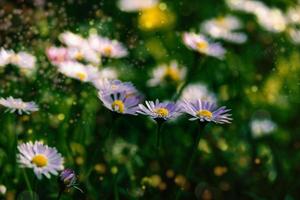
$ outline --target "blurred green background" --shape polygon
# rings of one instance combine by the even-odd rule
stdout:
[[[0,183],[6,186],[8,192],[0,197],[6,199],[21,199],[27,191],[24,178],[11,153],[14,143],[15,134],[18,134],[19,141],[42,140],[50,146],[56,147],[65,158],[65,166],[73,169],[78,173],[80,187],[84,190],[83,194],[75,190],[65,193],[62,199],[114,199],[115,178],[121,199],[174,199],[178,190],[182,190],[181,199],[283,199],[287,200],[300,199],[300,182],[297,176],[300,172],[300,129],[299,124],[300,110],[300,55],[299,46],[290,41],[285,32],[279,33],[271,33],[263,29],[251,14],[230,10],[223,0],[164,0],[161,13],[167,22],[153,29],[143,28],[142,13],[128,13],[120,11],[114,0],[24,1],[0,1],[0,46],[18,51],[24,50],[36,55],[38,71],[30,77],[22,75],[15,67],[0,68],[0,97],[10,96],[19,97],[26,101],[36,101],[40,107],[40,112],[22,116],[5,113],[2,106],[0,112]],[[189,121],[185,115],[173,122],[168,123],[163,127],[161,152],[158,156],[155,150],[155,123],[145,116],[123,116],[112,126],[111,114],[101,103],[97,96],[97,91],[89,84],[68,78],[58,73],[45,56],[45,49],[52,45],[59,45],[58,35],[67,30],[85,36],[94,31],[107,37],[118,39],[129,49],[129,56],[116,60],[105,60],[105,64],[116,68],[122,81],[132,81],[148,100],[170,100],[176,91],[176,85],[170,84],[152,88],[146,85],[153,68],[158,64],[175,60],[190,69],[197,66],[189,83],[200,82],[205,83],[211,91],[216,94],[219,105],[225,105],[232,109],[233,123],[228,125],[209,124],[202,135],[198,148],[196,159],[189,177],[185,177],[186,166],[190,156],[194,133],[198,131],[197,123]],[[239,45],[221,42],[227,50],[226,59],[220,60],[208,57],[203,63],[195,63],[194,54],[183,45],[181,37],[182,32],[192,30],[199,32],[199,24],[204,20],[228,14],[238,16],[244,24],[243,30],[248,36],[248,40],[245,44]],[[29,178],[40,199],[55,199],[58,190],[57,177],[37,181],[32,171],[28,169]],[[257,138],[252,134],[251,123],[255,119],[271,119],[277,127],[269,134]],[[265,5],[279,7],[284,13],[288,7],[296,6],[297,1],[287,0],[264,0]],[[113,127],[111,138],[107,139],[104,135]]]

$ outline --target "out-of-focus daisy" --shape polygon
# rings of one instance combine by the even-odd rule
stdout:
[[[287,31],[288,36],[289,36],[292,43],[296,44],[300,44],[300,30],[295,28],[289,28]]]
[[[14,52],[10,50],[6,50],[2,48],[0,50],[0,67],[3,67],[10,63],[10,59],[11,57],[14,53]]]
[[[118,6],[120,9],[121,10],[127,12],[133,12],[142,10],[156,6],[158,4],[158,0],[119,0],[118,2]]]
[[[138,92],[137,90],[131,82],[123,82],[119,80],[113,80],[103,79],[98,80],[100,81],[94,82],[94,86],[99,90],[99,95],[102,96],[113,94],[119,92],[125,92],[127,97],[134,96],[138,94]]]
[[[10,96],[11,97],[5,98],[0,98],[0,105],[4,106],[8,109],[6,110],[9,111],[12,113],[16,111],[17,111],[18,114],[20,114],[24,113],[29,114],[32,112],[38,111],[39,109],[35,102],[24,102],[22,99],[18,98],[14,98]]]
[[[102,95],[99,91],[99,99],[101,100],[105,107],[114,112],[116,112],[122,114],[127,114],[136,115],[136,111],[138,110],[138,106],[140,99],[139,97],[134,95],[128,96],[129,95],[125,92],[116,92],[112,94],[106,95]]]
[[[184,112],[192,116],[193,117],[189,120],[198,120],[198,119],[202,122],[214,122],[219,124],[230,123],[231,123],[232,117],[231,119],[231,114],[227,113],[231,110],[229,108],[228,110],[225,106],[218,108],[217,109],[216,104],[208,101],[198,100],[193,100],[191,101],[185,100],[181,103]]]
[[[113,58],[119,58],[124,57],[128,54],[127,50],[121,43],[116,40],[111,40],[107,38],[103,37],[100,36],[95,34],[91,34],[88,39],[89,44],[91,48],[98,52],[103,56]]]
[[[180,99],[182,100],[186,99],[187,100],[198,100],[198,99],[207,101],[212,102],[217,102],[217,100],[215,94],[210,91],[209,90],[205,84],[199,83],[193,83],[195,84],[190,84],[185,87],[182,92]]]
[[[226,51],[225,50],[221,45],[217,43],[213,43],[209,42],[207,38],[203,35],[194,33],[187,33],[187,32],[183,34],[183,41],[186,46],[191,49],[199,52],[199,53],[215,57],[221,59],[223,59]]]
[[[24,52],[17,52],[19,53],[12,54],[10,58],[10,63],[15,65],[22,69],[27,69],[31,70],[34,69],[36,61],[36,57],[28,53]]]
[[[7,190],[6,186],[1,184],[0,187],[0,195],[4,196],[5,195]]]
[[[251,131],[254,138],[257,138],[262,136],[271,134],[276,128],[277,127],[275,123],[272,121],[268,119],[255,119],[251,121],[250,124]]]
[[[44,175],[48,178],[50,178],[51,174],[53,175],[57,175],[59,171],[63,170],[64,166],[63,165],[63,158],[59,152],[55,148],[45,145],[41,142],[35,141],[33,144],[30,140],[30,142],[19,144],[18,147],[19,152],[18,157],[18,162],[22,168],[32,168],[34,172],[38,179],[41,179],[43,174]]]
[[[240,32],[236,32],[236,30],[241,28],[243,26],[242,25],[239,19],[233,16],[226,16],[224,17],[220,17],[208,20],[203,22],[201,26],[201,30],[205,33],[214,38],[220,39],[218,38],[220,38],[230,42],[237,43],[244,43],[247,39],[247,38],[246,34]]]
[[[97,68],[91,65],[84,65],[78,62],[70,61],[66,61],[68,62],[63,62],[58,65],[58,68],[59,72],[69,77],[85,82],[91,81],[99,76],[99,72]]]
[[[298,5],[296,6],[290,7],[287,12],[286,15],[286,17],[289,23],[292,24],[300,24],[300,5]]]
[[[68,31],[61,33],[59,36],[59,40],[63,43],[69,47],[73,47],[80,48],[84,45],[86,45],[86,40],[84,38],[77,34],[73,33],[69,31]]]
[[[100,55],[88,46],[86,45],[82,46],[84,47],[78,48],[68,48],[68,57],[72,60],[82,61],[84,60],[91,63],[95,64],[99,64],[101,59],[100,60]]]
[[[47,49],[46,48],[46,53],[48,58],[52,64],[58,64],[62,62],[67,61],[69,59],[68,56],[68,49],[63,47],[53,47],[55,46],[51,47]]]
[[[177,83],[183,81],[186,76],[186,68],[184,67],[179,67],[177,61],[173,61],[169,64],[166,64],[160,65],[156,68],[153,70],[153,74],[151,79],[148,81],[148,85],[152,86],[156,86],[160,84],[168,82]]]
[[[144,115],[148,115],[149,116],[155,120],[161,120],[165,121],[168,120],[173,119],[179,116],[180,114],[181,109],[180,108],[176,103],[170,102],[159,102],[158,98],[155,102],[151,101],[145,101],[146,106],[139,104],[139,109],[137,112]]]

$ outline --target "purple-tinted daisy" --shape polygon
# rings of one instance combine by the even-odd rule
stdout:
[[[64,169],[60,174],[60,180],[63,184],[63,185],[67,187],[71,187],[76,183],[77,179],[76,175],[74,171],[74,170],[67,168],[69,169]]]
[[[178,117],[180,114],[180,108],[176,103],[170,102],[159,102],[158,98],[155,102],[151,101],[145,101],[146,106],[139,104],[139,109],[137,112],[144,115],[147,115],[156,120],[159,119],[163,119],[164,121]]]
[[[202,122],[206,121],[211,122],[211,121],[219,124],[230,123],[231,123],[232,117],[231,119],[231,114],[227,113],[231,110],[227,109],[224,105],[223,107],[217,108],[216,104],[208,101],[200,100],[195,100],[189,101],[185,100],[182,104],[183,111],[188,114],[192,116],[194,116],[189,120],[195,120],[199,119]]]
[[[112,111],[123,114],[127,114],[136,115],[136,111],[138,110],[138,105],[140,101],[140,100],[139,96],[135,95],[128,95],[125,90],[121,92],[117,92],[110,94],[102,95],[101,92],[98,93],[99,99],[103,102],[104,106],[111,110]]]
[[[32,112],[35,112],[39,110],[39,109],[36,103],[32,101],[30,102],[24,102],[22,99],[18,98],[14,98],[10,96],[11,97],[5,98],[0,98],[0,105],[4,106],[8,109],[6,110],[9,111],[12,113],[17,111],[17,113],[21,115],[22,114],[24,113],[29,114]]]
[[[103,96],[113,94],[119,92],[125,92],[127,96],[133,96],[138,93],[137,89],[135,88],[131,82],[123,82],[119,80],[112,80],[105,79],[101,80],[96,81],[98,82],[93,82],[94,86],[99,90],[99,96]]]

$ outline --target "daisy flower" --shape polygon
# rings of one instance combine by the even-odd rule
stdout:
[[[177,117],[180,115],[180,108],[176,103],[170,102],[159,102],[158,98],[155,102],[151,101],[145,101],[146,106],[139,104],[139,110],[136,112],[141,114],[150,116],[152,119],[157,120],[162,120],[164,121],[176,118]]]
[[[100,91],[99,94],[99,99],[101,100],[105,107],[114,112],[116,112],[122,114],[127,114],[136,115],[136,111],[138,110],[138,105],[140,101],[140,99],[138,96],[134,95],[127,96],[129,95],[127,93],[123,91],[124,92],[117,92],[107,95],[101,95]]]
[[[77,34],[73,33],[69,31],[65,31],[67,32],[64,32],[59,35],[59,39],[61,42],[69,47],[73,47],[80,48],[84,45],[85,45],[86,41],[84,38]]]
[[[199,52],[199,53],[222,59],[224,58],[225,50],[221,45],[217,43],[213,43],[209,42],[207,38],[203,35],[194,33],[184,33],[183,36],[183,41],[186,46],[191,49]]]
[[[226,16],[224,17],[220,17],[204,21],[202,25],[201,26],[201,30],[206,34],[207,34],[212,37],[218,39],[223,39],[227,41],[240,44],[245,42],[247,40],[247,36],[243,33],[239,32],[236,32],[236,30],[242,28],[242,25],[239,19],[233,16]]]
[[[151,86],[156,86],[163,83],[168,82],[170,82],[179,83],[179,82],[184,80],[186,76],[186,72],[187,72],[186,68],[184,67],[179,68],[177,61],[173,61],[169,64],[164,64],[159,66],[153,70],[152,78],[148,81],[148,85]]]
[[[98,77],[99,76],[99,72],[97,68],[91,65],[84,65],[78,62],[70,61],[66,61],[68,62],[63,62],[58,65],[58,68],[59,72],[69,77],[79,80],[83,82],[87,82],[92,80]]]
[[[14,53],[14,52],[10,50],[6,50],[2,48],[0,50],[0,67],[3,67],[9,64],[10,63],[10,59],[11,57]]]
[[[275,123],[272,121],[268,119],[255,119],[250,122],[250,126],[253,137],[257,138],[266,135],[271,134],[276,128],[277,127]]]
[[[22,69],[30,69],[30,70],[34,69],[36,61],[36,57],[28,53],[24,52],[17,52],[19,53],[12,54],[10,58],[10,63],[15,65]]]
[[[134,86],[131,82],[123,82],[119,80],[115,80],[101,79],[97,80],[99,81],[95,81],[93,82],[95,87],[99,90],[99,95],[103,96],[108,95],[119,92],[125,92],[127,96],[128,97],[137,95],[138,93],[137,89]]]
[[[99,36],[95,34],[91,34],[88,39],[89,44],[91,48],[98,52],[103,56],[113,58],[119,58],[124,57],[128,54],[127,50],[121,43],[116,40],[111,40],[107,38]]]
[[[216,95],[210,91],[206,85],[201,83],[195,83],[187,85],[183,90],[180,99],[182,100],[186,99],[187,100],[196,100],[200,99],[201,100],[205,100],[211,102],[217,102]]]
[[[155,6],[158,4],[158,0],[119,0],[118,2],[118,6],[120,9],[121,10],[127,12],[133,12],[142,10],[154,7]]]
[[[68,55],[68,49],[64,47],[55,47],[53,46],[47,49],[46,50],[46,54],[51,63],[56,65],[57,64],[58,64],[65,61],[69,60]]]
[[[18,158],[18,162],[22,168],[32,168],[34,172],[38,179],[42,179],[42,175],[47,176],[45,177],[50,178],[51,174],[53,175],[57,175],[59,171],[63,170],[64,166],[63,165],[63,158],[59,152],[55,148],[45,145],[41,142],[35,141],[33,144],[30,140],[30,142],[19,144],[18,147],[19,153],[17,157]]]
[[[183,111],[193,117],[189,120],[198,120],[198,119],[202,122],[214,122],[219,124],[230,123],[231,123],[232,117],[231,119],[231,114],[227,113],[231,110],[226,108],[225,106],[218,108],[216,107],[215,103],[212,103],[208,101],[199,100],[187,101],[189,100],[184,100],[182,104]]]
[[[68,57],[72,60],[82,61],[84,60],[91,63],[99,65],[97,64],[99,64],[101,60],[99,54],[89,47],[90,46],[85,45],[80,48],[78,48],[72,47],[68,48]]]
[[[5,98],[0,98],[0,105],[4,106],[8,109],[6,110],[11,112],[9,113],[12,113],[16,111],[19,113],[17,114],[22,114],[23,112],[27,114],[29,114],[32,112],[38,111],[39,109],[35,102],[25,102],[21,99],[18,98],[14,98],[10,96],[11,97]]]

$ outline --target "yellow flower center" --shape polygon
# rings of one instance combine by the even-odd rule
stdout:
[[[10,61],[13,63],[18,63],[20,60],[20,56],[16,54],[14,54],[10,56]]]
[[[75,59],[80,61],[83,60],[84,57],[82,51],[81,53],[80,51],[75,54]]]
[[[202,117],[210,119],[213,117],[212,111],[211,113],[209,110],[199,110],[196,115],[199,117]]]
[[[197,47],[200,52],[206,51],[207,50],[209,45],[208,44],[206,41],[201,41],[197,43]]]
[[[226,21],[224,17],[220,17],[215,20],[215,21],[218,26],[226,27]]]
[[[168,79],[175,81],[179,81],[180,79],[180,74],[179,70],[169,67],[168,67],[166,71],[164,77],[165,75],[165,79],[170,80]]]
[[[157,108],[157,110],[156,108],[154,112],[160,117],[167,117],[169,113],[169,111],[165,108]]]
[[[48,163],[48,158],[45,156],[41,154],[38,154],[33,157],[31,162],[37,166],[38,167],[43,167],[47,165]]]
[[[82,81],[86,80],[87,75],[85,73],[81,72],[77,72],[76,75],[77,78]]]
[[[121,113],[125,112],[124,111],[124,103],[120,100],[116,100],[112,103],[111,107],[112,105],[112,109]]]
[[[110,56],[112,53],[112,47],[110,46],[108,46],[104,48],[103,51],[106,56]]]

